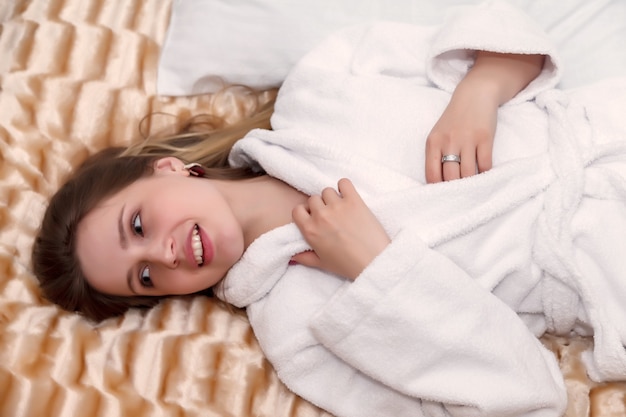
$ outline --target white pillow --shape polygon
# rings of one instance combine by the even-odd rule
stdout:
[[[280,85],[295,62],[317,43],[333,31],[349,25],[376,20],[387,20],[421,24],[438,24],[451,7],[478,3],[482,0],[205,0],[174,0],[170,23],[159,61],[157,87],[157,94],[177,96],[215,92],[226,85],[237,84],[263,89]],[[507,0],[535,17],[554,38],[564,57],[565,71],[561,86],[572,87],[603,77],[626,74],[626,50],[623,46],[626,35],[626,0]]]
[[[228,84],[243,84],[251,87],[262,88],[278,86],[296,61],[317,43],[334,31],[346,26],[374,20],[392,20],[428,24],[440,21],[446,6],[477,3],[481,0],[446,0],[442,1],[388,0],[174,0],[170,23],[159,62],[157,90],[160,95],[188,95],[216,91]]]

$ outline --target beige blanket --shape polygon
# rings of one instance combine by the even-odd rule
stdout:
[[[80,162],[87,154],[110,144],[124,144],[140,138],[139,123],[146,115],[163,112],[182,118],[201,113],[214,113],[234,123],[246,113],[248,99],[236,94],[169,99],[155,97],[157,60],[169,20],[171,0],[1,0],[0,5],[0,417],[55,416],[227,416],[304,417],[329,415],[287,391],[263,356],[244,315],[232,312],[203,297],[170,299],[147,313],[132,311],[124,317],[95,326],[77,316],[63,312],[40,298],[37,283],[30,271],[30,249],[47,200],[74,165]],[[626,383],[595,385],[586,378],[578,356],[591,340],[544,337],[544,341],[558,355],[570,394],[569,416],[626,416]],[[170,126],[176,117],[154,116],[142,124],[144,132]]]

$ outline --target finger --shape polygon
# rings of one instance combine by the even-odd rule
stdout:
[[[309,196],[308,203],[309,213],[313,214],[317,211],[321,210],[325,207],[325,203],[320,195],[314,195],[310,197]]]
[[[443,180],[448,181],[455,180],[461,178],[461,174],[460,163],[452,161],[442,163]],[[455,152],[447,152],[446,155],[459,155],[459,153]]]
[[[341,197],[338,192],[334,189],[330,187],[326,188],[322,191],[321,197],[324,203],[328,205],[340,199],[341,199]]]
[[[305,251],[297,254],[291,257],[291,261],[305,266],[317,268],[321,268],[321,260],[314,251],[310,250],[309,251]]]
[[[426,155],[425,159],[426,171],[425,170],[426,177],[426,182],[431,183],[441,182],[443,179],[443,175],[441,159],[442,155],[440,148],[435,149],[427,144],[426,149]]]
[[[292,211],[292,217],[294,222],[300,229],[303,224],[310,220],[310,214],[307,206],[303,204],[298,204]]]
[[[462,179],[476,174],[476,150],[473,146],[469,146],[469,147],[461,152],[461,157],[460,172]]]
[[[477,147],[477,160],[478,172],[481,173],[490,170],[492,167],[492,152],[493,148],[491,144],[485,145]]]
[[[343,178],[338,181],[338,189],[342,196],[346,198],[356,199],[361,200],[361,197],[351,180]]]

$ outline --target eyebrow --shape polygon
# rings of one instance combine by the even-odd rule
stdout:
[[[123,205],[121,209],[120,214],[118,220],[118,229],[120,245],[123,249],[127,249],[128,243],[126,235],[124,228],[124,220],[123,222],[125,205]],[[127,273],[126,279],[128,287],[133,294],[138,294],[133,285],[133,279],[132,267]]]
[[[128,244],[127,243],[126,232],[125,234],[124,228],[123,221],[125,205],[123,205],[121,209],[120,214],[118,220],[118,228],[120,245],[123,249],[127,249]]]

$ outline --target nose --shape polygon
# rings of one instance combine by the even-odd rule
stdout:
[[[161,264],[168,268],[176,268],[178,265],[178,259],[176,253],[175,243],[173,239],[165,239],[160,242],[154,242],[148,249],[148,260],[153,263]]]

